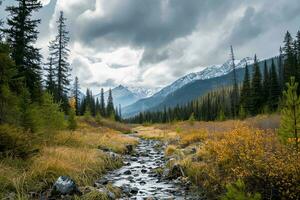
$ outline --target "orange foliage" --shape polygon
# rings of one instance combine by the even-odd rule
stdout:
[[[197,150],[197,158],[191,159],[188,163],[186,160],[182,163],[190,177],[198,184],[203,186],[213,193],[221,193],[226,184],[230,183],[238,179],[242,179],[247,185],[250,191],[260,192],[263,196],[268,197],[275,198],[276,192],[281,198],[292,199],[296,199],[300,197],[299,180],[300,182],[300,155],[281,144],[274,133],[270,131],[265,131],[256,129],[252,129],[240,123],[234,130],[216,134],[216,137],[212,137],[206,140],[202,146]]]

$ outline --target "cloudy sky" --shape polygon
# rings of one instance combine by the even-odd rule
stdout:
[[[47,57],[47,43],[54,37],[56,30],[55,22],[60,11],[64,11],[68,21],[68,27],[71,39],[70,47],[71,51],[70,60],[73,70],[71,75],[79,77],[82,88],[90,87],[97,92],[100,87],[113,87],[120,84],[131,86],[140,86],[152,88],[165,86],[180,77],[188,73],[198,71],[209,65],[224,63],[229,57],[229,46],[233,44],[237,58],[252,57],[256,52],[260,59],[276,55],[283,39],[284,33],[288,30],[294,34],[300,29],[300,4],[298,0],[169,0],[43,0],[44,7],[36,16],[42,19],[40,27],[40,38],[37,45],[42,48],[43,55]],[[7,4],[11,4],[14,0],[5,0],[0,9],[0,17],[4,19],[7,15],[3,9]]]

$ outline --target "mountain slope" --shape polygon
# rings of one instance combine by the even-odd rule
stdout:
[[[208,80],[212,78],[219,77],[227,74],[232,71],[232,61],[228,61],[221,65],[215,65],[208,67],[201,71],[196,73],[192,73],[185,76],[172,83],[172,84],[164,88],[157,93],[152,96],[148,98],[142,99],[131,105],[124,108],[123,111],[124,116],[128,117],[132,116],[136,114],[157,106],[164,102],[165,98],[166,98],[171,94],[188,84],[198,80]],[[253,61],[251,58],[243,58],[245,59],[235,61],[236,67],[238,69],[244,68],[247,63],[252,65]]]
[[[182,105],[199,97],[210,91],[214,90],[221,87],[228,86],[232,85],[233,76],[233,72],[229,72],[231,73],[225,75],[214,78],[203,80],[198,80],[190,83],[186,85],[172,93],[167,96],[159,105],[152,108],[149,110],[160,110],[164,108],[165,107],[173,107],[177,105]],[[242,82],[244,78],[245,68],[238,68],[236,71],[238,84]],[[264,61],[263,61],[259,63],[259,65],[262,73],[263,73],[264,63]],[[250,75],[253,71],[253,65],[249,65],[249,69]],[[270,59],[268,60],[267,61],[269,67],[271,64],[271,59]],[[276,59],[274,63],[277,63]]]
[[[134,103],[138,100],[139,100],[139,97],[125,87],[121,85],[113,89],[112,90],[112,94],[115,107],[116,106],[121,105],[122,107],[127,106]],[[106,91],[104,94],[105,101],[107,101],[109,93],[109,91]],[[100,101],[101,95],[102,94],[98,94],[94,96],[94,97]]]

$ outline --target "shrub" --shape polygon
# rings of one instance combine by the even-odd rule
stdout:
[[[71,109],[70,108],[68,119],[68,128],[73,131],[76,130],[77,126],[76,118],[75,114],[75,110]]]
[[[42,104],[39,110],[40,116],[42,118],[43,124],[42,122],[42,127],[44,132],[48,132],[46,133],[51,136],[54,133],[59,130],[61,130],[65,127],[65,123],[64,114],[60,109],[60,105],[54,102],[53,96],[48,93],[44,93],[42,100],[43,100]]]
[[[226,187],[227,191],[225,195],[220,199],[223,200],[261,200],[261,195],[258,193],[257,193],[253,195],[249,193],[246,192],[246,187],[243,181],[239,179],[234,183],[232,184],[228,184]]]
[[[185,167],[189,175],[195,183],[204,187],[211,194],[222,193],[225,186],[235,180],[239,179],[243,180],[249,190],[253,192],[259,192],[265,198],[275,198],[296,199],[300,197],[300,192],[298,185],[300,178],[299,170],[300,166],[299,153],[290,150],[281,144],[275,134],[269,131],[257,130],[241,125],[234,130],[222,133],[217,133],[214,137],[208,138],[202,146],[197,151],[197,157],[194,162],[187,162]],[[193,171],[197,171],[196,177]]]
[[[14,127],[10,125],[0,125],[0,156],[8,156],[25,158],[30,153],[31,149],[31,144],[30,139],[28,134],[23,132],[21,129]]]

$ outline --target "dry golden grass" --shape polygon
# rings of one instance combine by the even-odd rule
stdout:
[[[288,147],[281,143],[276,133],[280,119],[278,115],[273,115],[269,116],[259,116],[247,119],[243,121],[237,120],[232,120],[221,122],[195,122],[193,126],[188,122],[180,122],[171,124],[155,125],[155,128],[169,136],[169,133],[177,133],[174,137],[179,139],[173,139],[171,144],[166,148],[166,155],[171,156],[178,160],[174,163],[179,163],[183,168],[186,174],[195,184],[204,188],[208,193],[210,198],[217,198],[216,195],[223,192],[227,184],[232,183],[239,179],[243,180],[246,183],[248,191],[261,193],[265,198],[278,198],[278,194],[281,198],[288,199],[300,199],[300,193],[299,183],[300,179],[300,155]],[[196,154],[191,153],[185,154],[192,147],[197,147]],[[178,156],[178,153],[184,153],[184,156]],[[170,137],[159,139],[168,139],[170,142]]]
[[[179,136],[178,135],[175,131],[166,130],[163,130],[150,126],[143,127],[145,126],[140,126],[135,128],[132,130],[136,131],[138,136],[145,139],[149,139],[164,140],[175,139]]]
[[[10,159],[0,162],[0,199],[12,190],[17,194],[17,199],[26,199],[28,191],[40,191],[49,188],[58,177],[62,175],[70,176],[80,186],[90,185],[98,178],[109,169],[113,169],[121,165],[120,160],[113,160],[98,148],[105,148],[121,154],[125,153],[126,145],[130,144],[134,145],[137,144],[137,139],[127,136],[116,130],[106,127],[101,126],[96,123],[91,124],[80,120],[76,131],[62,131],[56,134],[49,140],[42,138],[39,148],[40,152],[28,160],[24,161],[17,159]]]

